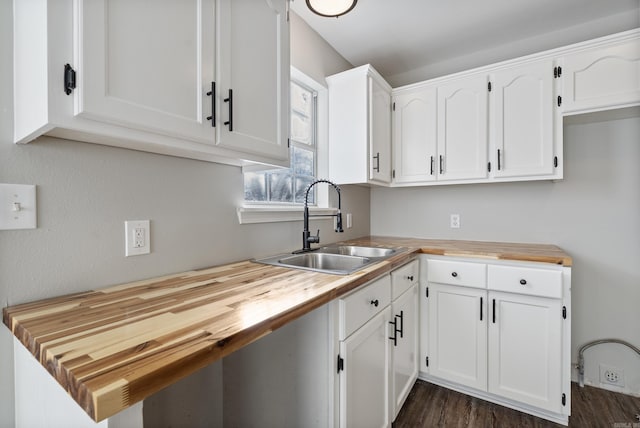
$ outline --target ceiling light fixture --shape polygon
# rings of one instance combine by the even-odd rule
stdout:
[[[339,17],[349,12],[356,6],[357,0],[306,0],[306,4],[311,11],[316,14],[325,17]]]

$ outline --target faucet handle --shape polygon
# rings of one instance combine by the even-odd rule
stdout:
[[[315,236],[310,236],[309,238],[309,242],[312,243],[319,243],[320,241],[319,230],[318,228],[317,233]]]

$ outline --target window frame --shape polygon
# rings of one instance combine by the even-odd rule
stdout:
[[[328,176],[328,88],[323,84],[318,82],[296,68],[292,66],[290,80],[300,82],[303,86],[307,86],[316,92],[316,119],[315,132],[316,154],[315,158],[316,178]],[[244,201],[244,177],[243,175],[242,184],[242,203],[237,209],[239,224],[245,224],[269,222],[296,221],[301,221],[304,204],[300,203],[257,201]],[[327,186],[316,186],[315,205],[308,207],[313,214],[335,214],[338,210],[329,206],[329,192]],[[269,167],[256,165],[242,168],[243,173],[268,169],[273,169]]]

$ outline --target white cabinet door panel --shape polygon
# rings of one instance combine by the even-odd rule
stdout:
[[[371,181],[388,184],[391,180],[391,98],[389,90],[375,79],[368,77],[370,88],[369,92],[370,96],[370,106],[371,112],[369,116],[370,152],[370,163],[369,172]]]
[[[490,292],[489,297],[495,310],[489,328],[489,392],[551,411],[559,413],[562,408],[561,400],[562,384],[562,333],[561,300],[498,292]]]

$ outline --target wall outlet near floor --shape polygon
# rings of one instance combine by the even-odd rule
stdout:
[[[600,383],[618,386],[623,388],[624,384],[624,373],[622,369],[617,368],[601,364],[599,365],[600,371]]]
[[[453,228],[460,228],[460,215],[458,214],[451,214],[450,217],[450,227]]]
[[[127,257],[136,255],[149,254],[150,252],[150,220],[143,220],[141,221],[125,221],[125,256]]]

